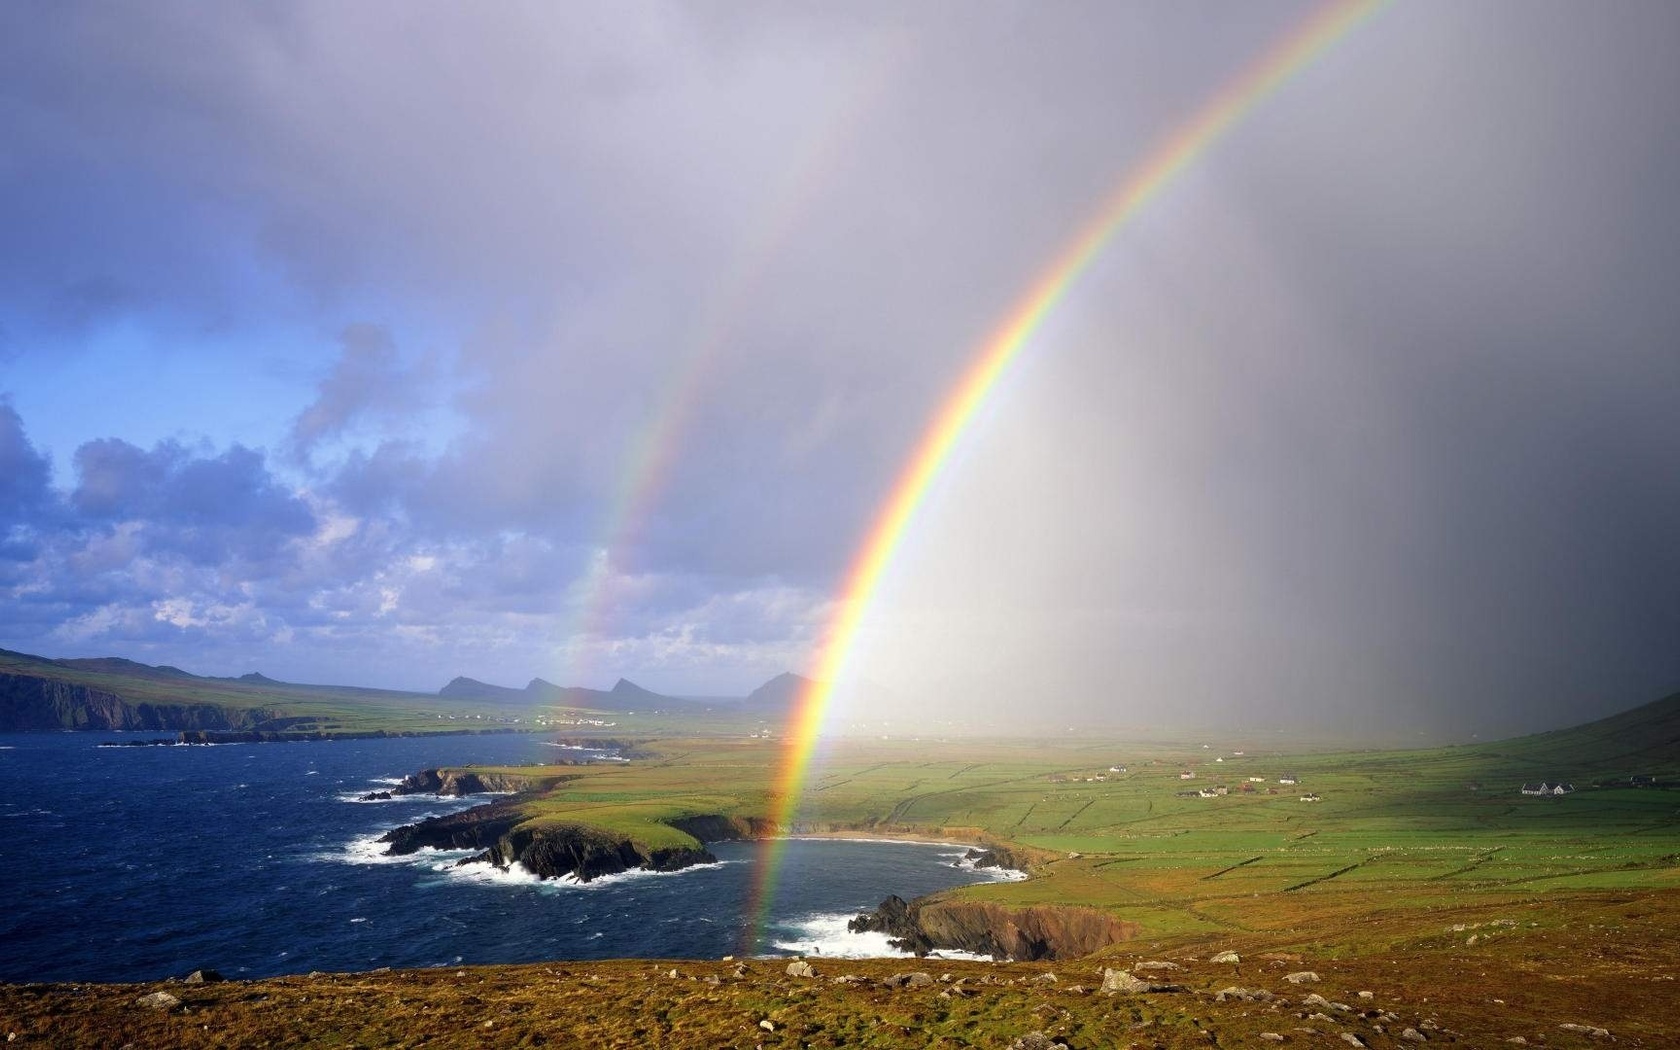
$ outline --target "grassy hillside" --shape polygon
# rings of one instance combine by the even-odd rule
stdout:
[[[0,728],[84,728],[100,726],[99,719],[142,710],[153,717],[132,721],[135,728],[223,728],[337,732],[458,730],[462,728],[529,724],[537,711],[402,691],[283,683],[255,675],[234,679],[195,676],[175,668],[158,668],[114,658],[57,661],[0,649],[0,723]]]
[[[1414,923],[1444,903],[1501,909],[1562,893],[1680,889],[1680,791],[1625,787],[1628,776],[1643,772],[1680,787],[1680,748],[1659,742],[1678,705],[1670,698],[1586,727],[1503,743],[1419,751],[1288,753],[1222,744],[1207,748],[1119,740],[950,742],[911,739],[836,741],[814,767],[796,829],[968,838],[1024,847],[1041,858],[1032,881],[971,886],[953,896],[1009,904],[1093,904],[1142,925],[1145,939],[1166,949],[1242,935],[1324,952],[1361,953],[1414,937]],[[658,740],[659,761],[585,769],[528,805],[534,821],[599,826],[641,841],[665,841],[667,821],[697,814],[766,817],[779,744],[740,736]],[[1523,781],[1575,779],[1579,791],[1562,799],[1520,796]],[[1375,912],[1398,919],[1391,931],[1380,922],[1349,938],[1346,917]],[[1181,793],[1219,785],[1227,795],[1181,798]]]

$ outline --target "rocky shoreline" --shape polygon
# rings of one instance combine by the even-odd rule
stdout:
[[[693,838],[694,846],[651,846],[609,831],[576,823],[532,816],[527,804],[538,794],[574,778],[564,774],[531,775],[436,768],[413,773],[391,789],[362,796],[367,801],[421,793],[450,797],[499,792],[513,793],[480,806],[398,827],[380,837],[390,855],[409,855],[423,848],[478,851],[457,864],[490,864],[504,871],[517,866],[540,878],[565,878],[583,882],[632,870],[667,872],[718,861],[706,847],[707,842],[769,838],[782,830],[767,820],[704,814],[670,821],[669,826]],[[856,917],[847,925],[852,932],[885,932],[895,948],[922,956],[938,950],[952,950],[1016,961],[1061,960],[1087,955],[1136,936],[1138,927],[1099,909],[1043,905],[1014,909],[990,902],[943,899],[939,894],[906,902],[894,894],[873,912]],[[1028,870],[1032,858],[1005,845],[970,848],[962,861],[978,869]]]
[[[582,882],[632,870],[667,872],[718,860],[704,846],[705,842],[765,837],[774,830],[769,822],[716,815],[695,816],[669,822],[669,826],[694,838],[695,846],[652,846],[587,825],[533,818],[526,807],[534,795],[574,778],[561,774],[485,773],[467,770],[429,769],[412,774],[388,792],[369,792],[364,801],[425,793],[448,797],[507,791],[513,795],[457,813],[442,815],[393,829],[381,837],[390,855],[408,855],[423,848],[479,850],[459,864],[488,863],[505,870],[517,865],[540,878],[567,878]]]
[[[105,741],[94,745],[100,747],[127,747],[192,745],[197,746],[248,743],[316,742],[323,741],[473,735],[496,735],[532,731],[505,727],[433,730],[382,730],[338,732],[319,730],[182,730],[174,737],[155,738],[127,741]]]
[[[936,950],[953,950],[1010,961],[1064,960],[1084,956],[1135,937],[1140,927],[1096,908],[1053,905],[1034,905],[1015,909],[987,901],[948,900],[936,895],[905,901],[896,895],[888,897],[875,911],[858,916],[847,924],[851,932],[886,932],[891,946],[923,957]]]

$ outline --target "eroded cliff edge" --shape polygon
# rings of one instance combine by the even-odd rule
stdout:
[[[1081,957],[1136,936],[1139,926],[1096,908],[1058,905],[1011,907],[993,902],[931,896],[907,902],[895,895],[888,898],[873,912],[858,916],[847,925],[853,932],[887,932],[893,946],[922,956],[936,950],[957,950],[1005,960],[1057,960]]]

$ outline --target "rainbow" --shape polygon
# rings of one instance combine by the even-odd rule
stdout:
[[[808,685],[798,699],[784,732],[782,760],[772,783],[771,816],[776,828],[794,830],[804,788],[831,700],[871,600],[911,522],[970,423],[1036,331],[1116,234],[1183,171],[1280,87],[1383,5],[1387,0],[1330,0],[1296,26],[1158,145],[1120,183],[1095,214],[1029,288],[975,354],[970,365],[934,415],[889,492],[848,571]],[[775,893],[786,839],[769,839],[761,850],[748,916],[747,951],[756,950]]]

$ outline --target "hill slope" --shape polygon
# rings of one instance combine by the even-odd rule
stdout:
[[[1495,762],[1518,763],[1535,770],[1556,769],[1557,774],[1577,777],[1616,776],[1663,771],[1680,772],[1680,692],[1621,713],[1581,725],[1548,732],[1472,746],[1465,749]]]

